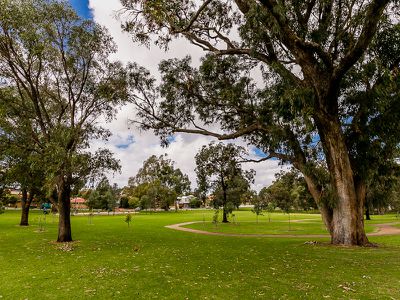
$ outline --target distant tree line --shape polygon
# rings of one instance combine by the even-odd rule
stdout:
[[[253,204],[256,210],[271,210],[279,209],[285,212],[292,210],[297,211],[304,211],[317,210],[318,208],[312,196],[307,188],[307,185],[302,174],[295,169],[287,171],[282,171],[275,175],[275,180],[270,186],[262,188],[257,197],[253,197]],[[367,186],[365,208],[366,219],[370,219],[370,214],[381,214],[392,211],[395,212],[400,212],[400,175],[393,172],[392,176],[379,176]],[[318,177],[324,187],[321,196],[326,202],[333,201],[334,194],[328,180],[329,173],[324,168],[319,168]]]

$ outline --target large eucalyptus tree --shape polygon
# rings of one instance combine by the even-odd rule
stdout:
[[[394,153],[399,143],[399,71],[400,45],[399,1],[379,0],[308,0],[304,1],[242,0],[167,1],[121,0],[126,10],[123,28],[132,34],[134,40],[146,44],[153,41],[167,50],[171,40],[182,37],[207,52],[198,69],[191,65],[190,57],[165,61],[160,64],[162,81],[159,87],[144,69],[132,63],[131,68],[132,99],[136,101],[140,126],[144,129],[153,129],[167,144],[170,133],[183,132],[213,136],[221,140],[242,137],[265,152],[265,159],[276,158],[290,163],[303,173],[309,189],[320,209],[324,221],[334,244],[359,245],[370,244],[365,234],[363,217],[366,187],[379,166],[393,164]],[[317,160],[328,168],[335,197],[330,203],[323,201],[325,191],[314,171]],[[218,123],[222,131],[211,130],[209,124]],[[257,76],[255,70],[260,67],[262,76]]]
[[[114,160],[108,150],[99,150],[94,154],[87,151],[91,138],[107,138],[110,133],[98,124],[99,118],[109,119],[113,117],[116,106],[123,102],[125,95],[124,91],[125,73],[120,63],[111,63],[108,58],[109,54],[115,51],[115,45],[106,30],[92,21],[79,18],[68,2],[51,0],[0,0],[0,76],[3,86],[9,89],[19,101],[14,104],[22,114],[29,112],[28,119],[32,124],[31,137],[26,143],[35,143],[41,156],[41,161],[46,170],[48,188],[56,188],[58,196],[59,221],[58,242],[67,242],[72,240],[70,217],[70,200],[71,188],[83,179],[101,173],[107,169],[118,170],[118,162]]]

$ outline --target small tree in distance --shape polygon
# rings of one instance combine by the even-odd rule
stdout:
[[[262,203],[259,201],[259,197],[255,197],[253,204],[252,212],[256,214],[256,221],[258,225],[259,220],[259,216],[264,214],[262,214],[264,208]]]
[[[213,203],[215,208],[223,207],[223,224],[228,222],[227,215],[233,211],[235,199],[240,199],[241,195],[249,191],[250,183],[253,182],[255,170],[245,171],[241,168],[240,160],[246,153],[243,147],[232,145],[234,144],[212,143],[204,147],[195,156],[198,187],[201,188],[203,193],[212,192],[214,195]],[[240,185],[236,184],[241,181]]]
[[[125,217],[125,221],[128,225],[129,228],[130,226],[130,222],[132,221],[132,217],[131,214],[127,214]]]

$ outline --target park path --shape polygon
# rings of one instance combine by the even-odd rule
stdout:
[[[262,237],[285,238],[323,238],[330,236],[327,234],[268,234],[242,234],[226,233],[212,232],[201,230],[183,227],[184,226],[193,224],[198,223],[202,223],[202,221],[194,221],[190,222],[187,222],[169,225],[164,227],[175,230],[193,233],[207,235],[221,236],[242,237]],[[396,235],[400,235],[400,228],[392,225],[398,224],[398,222],[395,223],[375,224],[373,225],[378,229],[374,232],[367,234],[369,236],[377,236]]]

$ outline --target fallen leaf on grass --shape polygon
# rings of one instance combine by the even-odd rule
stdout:
[[[342,284],[337,287],[339,287],[343,289],[343,291],[349,292],[348,291],[354,292],[356,291],[347,285],[342,285]]]

